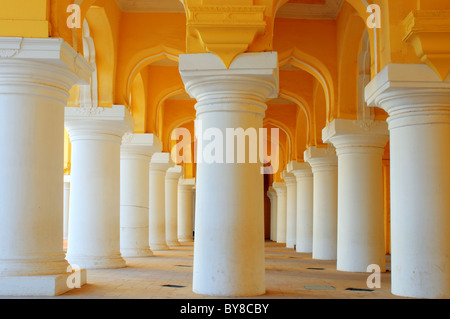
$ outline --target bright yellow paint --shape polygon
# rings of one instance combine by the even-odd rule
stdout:
[[[49,35],[49,0],[0,0],[0,37],[20,37],[43,38],[47,38]]]

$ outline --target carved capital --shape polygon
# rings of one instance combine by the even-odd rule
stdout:
[[[403,22],[406,30],[404,41],[409,43],[413,46],[418,57],[438,74],[440,78],[444,81],[450,73],[450,10],[413,10]]]
[[[221,4],[209,5],[205,2],[201,5],[190,4],[187,0],[186,10],[187,14],[187,49],[188,53],[213,53],[219,57],[228,69],[235,57],[241,53],[246,52],[255,39],[257,35],[264,34],[266,27],[265,14],[266,6],[253,5],[253,1],[247,1],[242,5]]]

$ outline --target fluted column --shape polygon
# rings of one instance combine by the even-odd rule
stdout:
[[[392,291],[395,295],[424,298],[450,298],[450,195],[450,79],[443,81],[425,64],[389,64],[366,86],[366,98],[370,106],[377,106],[384,109],[389,114],[391,179],[391,252],[392,256],[391,269]]]
[[[275,190],[273,187],[269,187],[267,194],[270,200],[271,204],[271,215],[270,222],[271,220],[270,235],[270,240],[275,241],[276,241],[276,230],[277,224],[276,226],[277,218],[277,195]]]
[[[200,159],[197,164],[196,207],[196,218],[193,290],[199,294],[229,296],[249,296],[265,294],[264,233],[263,180],[261,161],[252,162],[248,157],[253,158],[254,153],[246,157],[245,163],[238,163],[235,156],[231,156],[231,150],[218,145],[220,140],[227,136],[227,129],[249,129],[259,137],[259,129],[263,127],[263,120],[267,107],[264,100],[278,95],[278,65],[276,52],[240,54],[227,69],[217,56],[210,54],[193,54],[180,56],[180,72],[188,93],[196,99],[197,123],[201,128],[197,132]],[[208,151],[210,134],[216,135],[218,147],[213,157]],[[240,149],[234,145],[233,149],[238,152],[250,152],[251,147],[247,145]],[[225,152],[218,154],[221,148]]]
[[[337,177],[338,162],[334,147],[330,146],[326,148],[309,147],[305,152],[304,159],[312,166],[314,190],[313,213],[313,247],[312,258],[322,260],[335,260],[337,256],[337,188],[338,184]]]
[[[169,247],[175,247],[180,245],[178,238],[178,183],[183,171],[181,166],[175,166],[167,170],[165,184],[166,215],[166,241]]]
[[[152,157],[150,165],[149,208],[149,241],[150,249],[154,251],[170,249],[169,248],[166,241],[166,208],[165,189],[166,173],[168,169],[174,165],[170,157],[170,153],[155,153]]]
[[[0,146],[0,295],[31,296],[54,296],[70,290],[66,285],[68,263],[63,250],[63,185],[64,107],[67,102],[72,84],[86,84],[92,70],[87,62],[66,43],[60,39],[37,39],[0,37],[0,131],[1,135]]]
[[[195,189],[194,191],[195,183],[195,179],[181,179],[178,185],[178,241],[182,243],[183,242],[192,242],[194,239],[193,235],[194,229],[194,211]]]
[[[279,243],[286,243],[286,223],[287,201],[287,195],[286,197],[287,192],[286,183],[273,183],[272,187],[273,187],[276,192],[277,196],[277,219],[276,226],[277,224],[276,237],[276,241]]]
[[[111,108],[102,108],[88,109],[77,107],[66,107],[65,124],[72,143],[71,191],[68,246],[67,259],[72,263],[87,269],[110,268],[120,268],[126,266],[120,252],[120,151],[123,135],[133,129],[133,121],[130,113],[125,107],[116,105]]]
[[[295,175],[297,183],[297,222],[296,245],[296,251],[300,253],[312,253],[313,241],[313,204],[314,200],[313,185],[313,175],[311,167],[308,162],[291,162],[289,165],[289,170]]]
[[[286,209],[286,248],[295,248],[296,242],[297,215],[297,191],[296,180],[295,175],[283,170],[282,177],[286,184],[286,198],[287,202]]]
[[[121,203],[120,218],[120,249],[123,257],[146,257],[154,255],[149,246],[149,167],[151,158],[154,153],[160,152],[162,147],[161,142],[157,137],[152,134],[126,134],[123,139],[121,150],[121,179],[120,183],[121,187],[120,198]]]
[[[385,252],[384,209],[382,159],[388,138],[388,128],[386,122],[374,121],[360,122],[356,121],[336,119],[323,130],[323,140],[335,146],[338,159],[338,236],[337,269],[342,271],[359,272],[366,272],[369,265],[377,264],[381,271],[385,272]]]

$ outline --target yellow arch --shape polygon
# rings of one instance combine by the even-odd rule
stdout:
[[[290,63],[294,66],[312,75],[320,84],[323,88],[326,98],[326,107],[327,121],[330,122],[334,116],[336,95],[335,94],[335,86],[332,75],[328,68],[320,61],[316,58],[296,48],[280,54],[280,66]]]

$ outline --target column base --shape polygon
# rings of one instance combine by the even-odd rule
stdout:
[[[125,260],[120,256],[96,257],[73,257],[67,256],[67,259],[71,265],[76,265],[84,269],[111,269],[124,268],[127,266]]]
[[[150,244],[150,249],[153,251],[157,251],[168,250],[170,249],[168,245],[166,244]]]
[[[180,245],[181,244],[177,241],[175,242],[167,242],[167,243],[170,249],[171,246],[172,247],[179,247]]]
[[[178,242],[181,243],[190,243],[194,242],[194,239],[192,238],[188,239],[178,239]]]
[[[4,277],[0,277],[0,296],[13,296],[20,297],[18,296],[39,297],[51,297],[60,295],[77,288],[68,288],[67,281],[72,274],[67,272],[66,274],[42,276],[26,276]],[[80,286],[87,284],[87,273],[85,269],[80,269]]]
[[[131,248],[129,249],[121,249],[121,254],[123,258],[134,258],[151,257],[154,255],[151,249],[135,249]]]
[[[252,297],[261,296],[266,294],[266,292],[265,288],[261,289],[255,289],[254,291],[248,290],[250,291],[243,291],[240,289],[236,290],[225,290],[227,289],[221,290],[222,289],[216,287],[216,289],[204,289],[206,290],[194,288],[193,292],[197,294],[202,295],[214,297]]]

